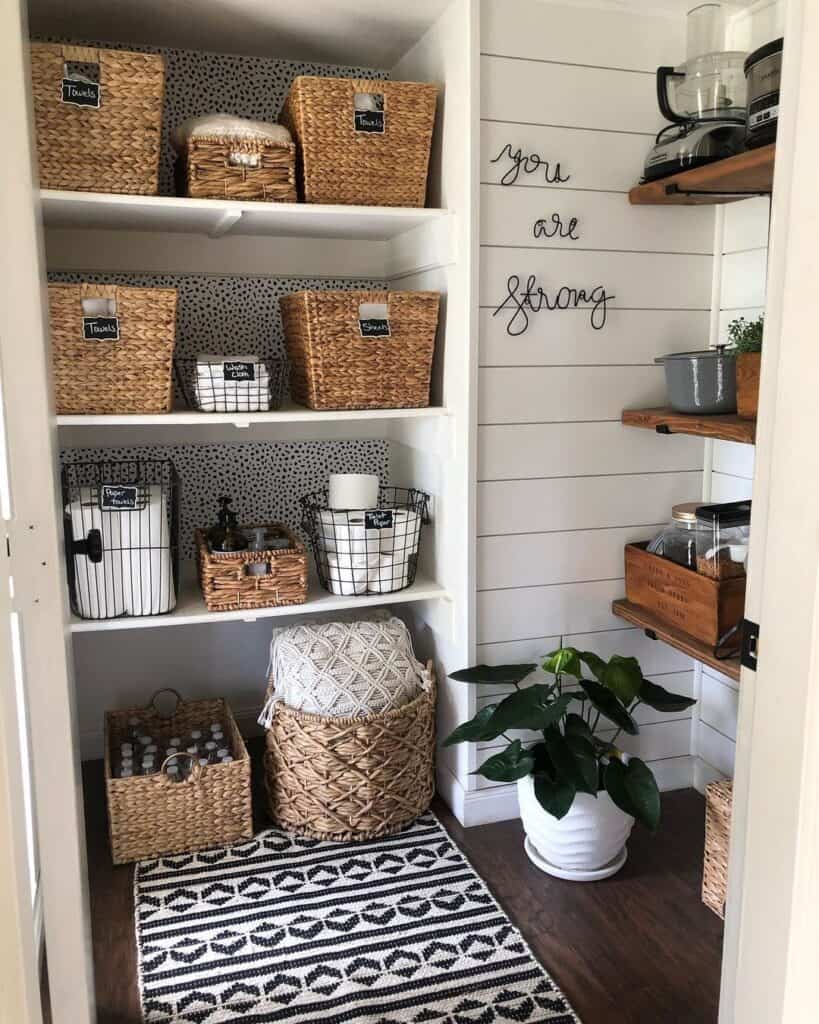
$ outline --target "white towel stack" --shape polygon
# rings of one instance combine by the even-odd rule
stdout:
[[[195,403],[200,410],[208,412],[253,412],[268,411],[270,407],[270,380],[266,364],[256,355],[241,355],[229,357],[201,353],[197,358],[194,385]],[[243,380],[225,379],[225,365],[248,363],[253,367],[253,379]]]

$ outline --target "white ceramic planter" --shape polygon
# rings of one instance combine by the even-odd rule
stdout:
[[[536,799],[533,776],[527,776],[517,782],[521,817],[527,837],[526,850],[534,864],[548,873],[573,880],[596,880],[610,876],[620,869],[626,860],[626,843],[634,824],[634,818],[620,810],[605,791],[598,793],[597,798],[578,792],[568,813],[560,821],[545,811]]]

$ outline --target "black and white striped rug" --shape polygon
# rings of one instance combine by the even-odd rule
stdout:
[[[577,1024],[577,1017],[473,869],[432,814],[426,814],[403,833],[367,843],[342,844],[301,839],[274,828],[233,847],[139,863],[134,874],[140,990],[145,1020],[151,1024],[217,1024],[224,1022],[300,1024],[541,1024]]]

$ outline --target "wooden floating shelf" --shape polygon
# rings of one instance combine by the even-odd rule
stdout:
[[[775,156],[775,143],[722,160],[632,188],[629,194],[630,204],[637,205],[712,205],[738,201],[755,195],[770,194],[772,190]]]
[[[647,610],[624,599],[613,601],[612,610],[615,615],[645,630],[656,639],[665,643],[738,682],[740,678],[740,662],[738,657],[721,660],[714,656],[713,649],[695,638],[664,623]]]
[[[668,407],[638,410],[625,410],[622,414],[622,423],[627,426],[653,430],[663,434],[683,434],[750,444],[754,444],[756,435],[756,421],[741,418],[735,415],[690,415],[678,413]]]

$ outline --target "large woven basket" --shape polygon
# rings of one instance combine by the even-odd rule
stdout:
[[[440,296],[434,292],[340,291],[301,291],[284,296],[279,300],[291,373],[291,396],[296,402],[316,410],[383,408],[418,408],[429,406],[431,371],[438,319]],[[365,336],[362,325],[373,321],[360,319],[361,304],[387,305],[388,335]]]
[[[196,198],[251,200],[274,202],[297,202],[295,170],[296,148],[294,143],[283,143],[270,140],[237,138],[214,136],[197,136],[189,140],[185,152],[178,157],[176,167],[176,185],[178,193]]]
[[[204,530],[195,530],[200,585],[207,608],[211,611],[224,611],[304,604],[307,598],[307,554],[305,546],[283,524],[253,524],[239,528],[244,531],[262,528],[275,531],[291,540],[291,546],[286,549],[261,551],[249,550],[227,553],[211,553]],[[269,571],[263,575],[248,574],[248,566],[253,563],[266,563]]]
[[[163,716],[156,705],[157,692],[147,706],[107,712],[105,718],[105,776],[112,857],[115,864],[226,845],[253,837],[250,777],[250,758],[227,703],[223,700],[183,701],[174,690],[178,703],[171,717]],[[228,763],[210,765],[204,768],[194,765],[185,781],[173,781],[165,773],[127,778],[114,777],[112,751],[130,737],[129,720],[137,717],[141,728],[154,737],[189,734],[192,729],[212,721],[222,722],[234,761]]]
[[[705,842],[702,893],[702,901],[720,917],[724,918],[727,889],[733,785],[732,781],[722,781],[709,784],[706,788]]]
[[[310,203],[422,207],[425,203],[430,148],[435,118],[437,86],[431,84],[305,76],[297,76],[294,80],[279,119],[288,128],[298,144],[298,168],[302,200]],[[373,131],[372,119],[356,117],[356,93],[383,97],[383,110]]]
[[[164,58],[160,55],[55,44],[34,43],[31,47],[32,88],[38,151],[40,184],[43,188],[152,195],[158,192],[158,173],[165,78]],[[99,106],[84,106],[62,100],[66,94],[65,81],[73,81],[66,64],[98,65]]]
[[[95,414],[161,413],[170,411],[172,406],[173,366],[177,297],[177,289],[139,288],[93,284],[52,284],[48,286],[49,310],[57,414]],[[117,340],[87,340],[82,300],[95,298],[113,299],[116,304]]]
[[[395,710],[363,717],[333,717],[301,712],[279,702],[274,708],[270,729],[266,731],[265,780],[270,816],[287,830],[316,838],[338,841],[366,840],[396,832],[428,808],[434,792],[435,714],[436,684],[431,661],[428,666],[426,689],[412,701]],[[268,689],[268,699],[272,694],[272,679]]]

